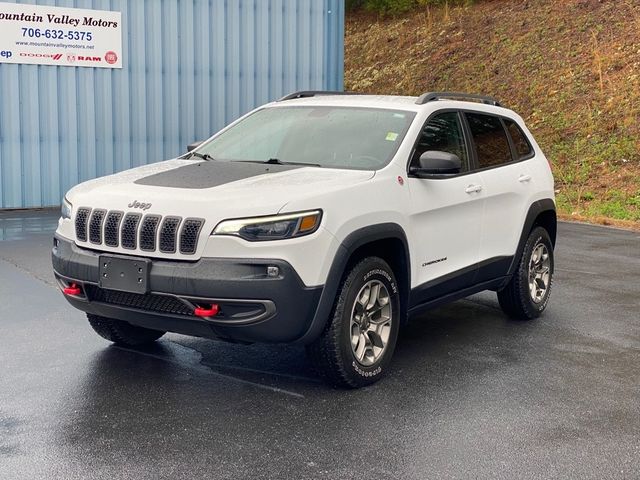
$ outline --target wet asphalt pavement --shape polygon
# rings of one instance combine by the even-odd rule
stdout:
[[[236,345],[169,334],[154,347],[138,351],[111,346],[92,332],[82,313],[69,306],[54,284],[50,266],[50,244],[58,213],[46,212],[0,213],[0,479],[99,478],[130,479],[181,478],[237,479],[248,478],[298,479],[547,478],[640,478],[640,234],[619,230],[564,223],[559,228],[556,281],[548,310],[542,319],[527,323],[508,321],[500,312],[494,294],[486,292],[415,318],[401,335],[389,377],[359,392],[329,389],[314,376],[301,347]]]

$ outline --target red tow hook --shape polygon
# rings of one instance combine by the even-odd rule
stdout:
[[[67,287],[63,288],[63,293],[66,295],[72,295],[74,296],[81,295],[82,291],[80,287],[78,287],[76,283],[72,283]]]
[[[194,311],[194,315],[200,317],[212,317],[218,314],[220,309],[218,304],[211,304],[209,309],[200,307],[196,307]]]

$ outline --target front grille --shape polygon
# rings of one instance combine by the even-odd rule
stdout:
[[[92,214],[89,223],[89,239],[91,243],[98,244],[102,243],[102,226],[106,211],[99,209],[95,209]]]
[[[139,249],[146,252],[176,253],[178,249],[181,254],[192,255],[196,252],[200,233],[204,225],[204,219],[188,218],[183,221],[181,217],[150,214],[144,216],[140,213],[134,212],[110,211],[83,207],[78,209],[75,219],[75,228],[78,241],[85,242],[89,241],[93,244],[111,247],[121,247],[130,250]]]
[[[162,223],[160,235],[160,251],[164,253],[176,253],[176,239],[179,223],[180,225],[181,218],[177,217],[166,217]]]
[[[159,215],[147,215],[143,220],[140,232],[140,249],[147,251],[154,251],[156,248],[156,239],[157,227],[159,222],[161,218]]]
[[[104,289],[94,285],[85,284],[84,289],[87,296],[90,301],[120,306],[147,311],[176,315],[193,316],[193,310],[177,298],[171,296],[154,294],[140,294]]]
[[[127,213],[124,218],[121,233],[121,240],[123,248],[130,249],[136,249],[137,230],[141,215],[136,213]]]
[[[180,253],[185,254],[194,254],[196,250],[198,237],[204,221],[200,219],[186,219],[182,227],[180,238]]]
[[[119,247],[119,239],[120,223],[122,219],[123,212],[117,211],[113,211],[108,213],[105,221],[104,232],[104,241],[107,246],[115,247]]]
[[[76,234],[77,238],[81,241],[87,241],[87,224],[91,210],[90,208],[83,207],[78,209],[76,216],[75,222]]]

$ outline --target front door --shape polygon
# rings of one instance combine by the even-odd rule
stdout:
[[[462,160],[462,172],[458,175],[433,179],[408,178],[411,200],[410,226],[416,254],[413,260],[411,305],[415,306],[454,291],[473,285],[478,259],[483,210],[484,193],[480,175],[472,172],[471,160],[462,126],[460,114],[456,111],[446,111],[435,114],[425,123],[411,160],[416,165],[421,154],[429,150],[450,152],[456,155]]]

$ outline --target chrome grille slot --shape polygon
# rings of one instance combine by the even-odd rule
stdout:
[[[121,231],[121,243],[123,248],[130,249],[136,249],[137,241],[137,234],[138,226],[140,222],[142,215],[138,213],[127,213],[124,218]]]
[[[176,253],[177,235],[178,227],[181,221],[181,217],[166,217],[162,223],[160,231],[160,244],[159,248],[162,253]]]
[[[123,212],[119,211],[110,211],[107,215],[105,222],[104,231],[104,241],[105,245],[112,247],[119,247],[119,238],[120,224],[123,216]]]
[[[87,241],[87,225],[91,209],[86,207],[82,207],[78,209],[76,216],[75,221],[76,236],[78,240],[85,242]]]
[[[157,228],[161,218],[159,215],[148,215],[144,217],[140,230],[140,249],[146,251],[155,251],[156,247],[156,238]]]
[[[202,219],[196,219],[190,218],[185,220],[180,233],[180,253],[185,254],[194,254],[197,246],[198,236],[204,222]]]
[[[89,226],[89,239],[91,243],[98,244],[102,244],[102,228],[103,222],[107,211],[100,209],[95,209],[90,217]]]

